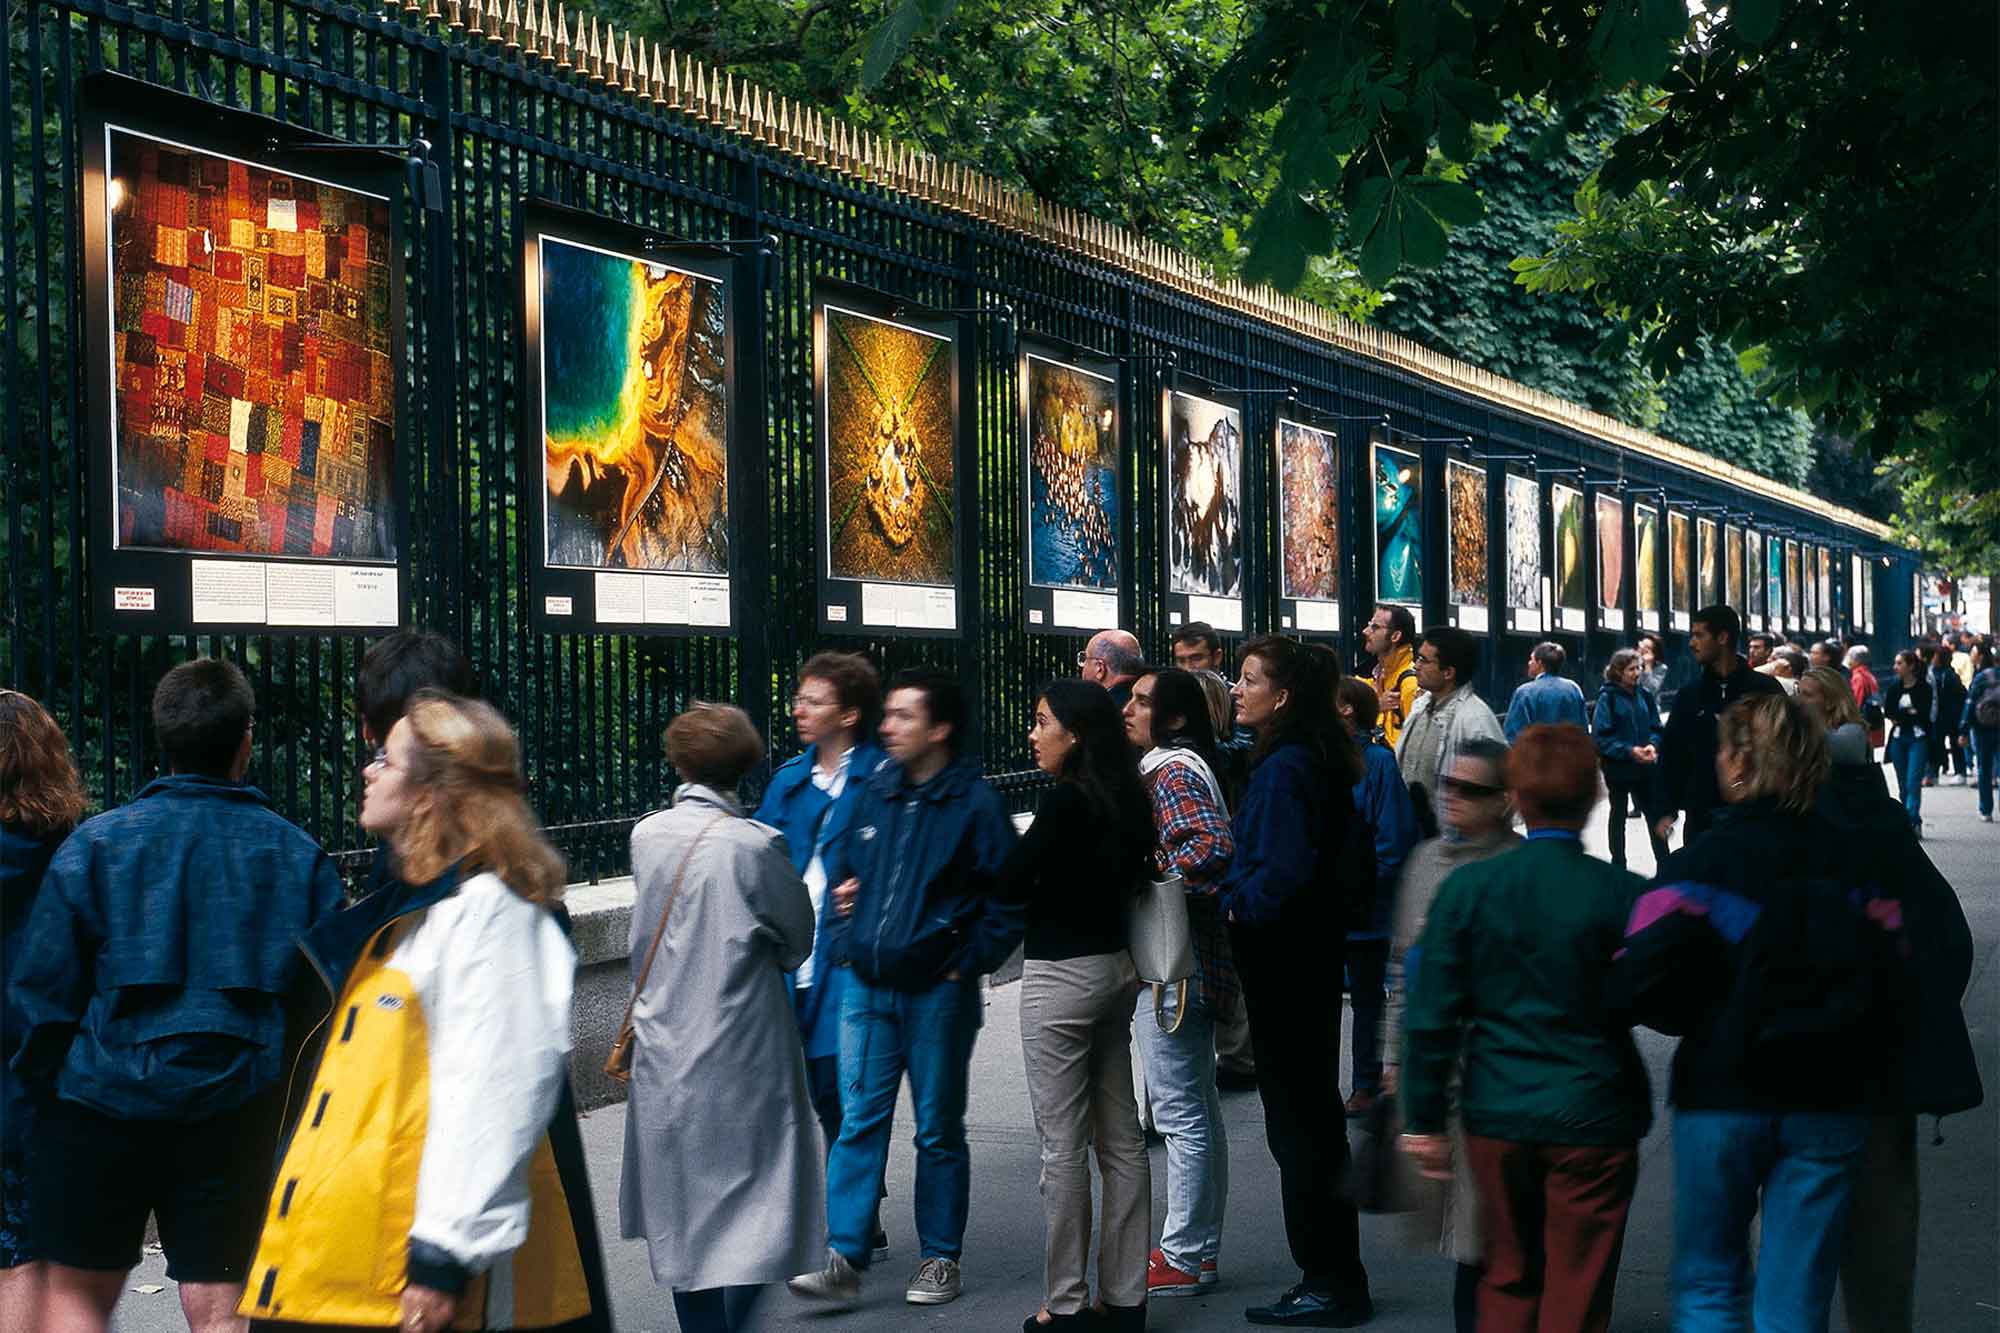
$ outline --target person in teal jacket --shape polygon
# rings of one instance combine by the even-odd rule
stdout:
[[[841,1004],[850,972],[834,947],[845,921],[834,910],[830,888],[855,874],[849,855],[852,817],[865,781],[887,757],[871,735],[880,711],[880,682],[875,667],[861,654],[822,652],[805,662],[792,702],[792,716],[803,751],[776,770],[753,817],[783,833],[794,865],[813,899],[816,925],[812,955],[793,976],[794,1007],[804,1044],[810,1097],[829,1151],[839,1135],[842,1117],[838,1062]],[[880,1258],[888,1243],[879,1222],[871,1228],[871,1251]]]
[[[1462,1069],[1459,1100],[1488,1266],[1478,1294],[1480,1328],[1557,1327],[1587,1333],[1608,1328],[1625,1224],[1639,1167],[1636,1146],[1652,1119],[1648,1081],[1626,1022],[1604,1002],[1606,980],[1643,880],[1584,854],[1579,837],[1599,798],[1596,749],[1585,731],[1568,725],[1536,724],[1521,733],[1508,757],[1507,778],[1528,831],[1522,847],[1452,872],[1440,889],[1419,944],[1406,955],[1407,994],[1402,1091],[1406,1128],[1403,1146],[1429,1176],[1449,1177],[1448,1087],[1454,1071]]]

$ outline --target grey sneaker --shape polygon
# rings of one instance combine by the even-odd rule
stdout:
[[[906,1291],[906,1302],[920,1305],[937,1305],[951,1302],[960,1295],[960,1265],[955,1261],[939,1258],[925,1258],[911,1279]]]
[[[796,1276],[787,1282],[788,1290],[801,1298],[825,1303],[843,1309],[856,1307],[861,1301],[861,1283],[859,1273],[843,1255],[830,1249],[825,1269]]]

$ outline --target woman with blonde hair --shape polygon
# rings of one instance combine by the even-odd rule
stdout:
[[[398,880],[312,928],[299,942],[331,998],[307,1094],[295,1113],[240,1312],[264,1327],[339,1325],[435,1333],[451,1327],[534,1329],[609,1317],[593,1303],[588,1270],[599,1265],[571,1213],[588,1213],[587,1185],[558,1167],[551,1143],[568,1108],[564,1092],[575,957],[554,912],[565,878],[565,862],[541,834],[525,798],[517,742],[504,717],[484,703],[426,690],[416,695],[365,772],[360,827],[388,842]]]
[[[65,737],[55,720],[32,697],[10,689],[0,689],[0,998],[5,996],[7,980],[22,940],[30,908],[57,847],[81,818],[87,801]],[[34,1328],[44,1279],[26,1204],[25,1171],[36,1099],[9,1066],[23,1037],[21,1018],[8,1003],[0,1011],[0,1328]]]
[[[1834,668],[1821,666],[1810,668],[1800,680],[1795,698],[1823,725],[1828,738],[1830,762],[1837,767],[1864,766],[1875,771],[1877,782],[1881,781],[1878,767],[1872,763],[1867,730],[1859,708],[1848,682]]]
[[[681,780],[669,808],[641,819],[630,837],[637,894],[631,921],[634,1043],[620,1194],[622,1236],[646,1241],[655,1283],[670,1289],[682,1333],[728,1333],[744,1327],[761,1287],[820,1263],[824,1251],[825,1169],[789,976],[813,953],[815,914],[807,888],[777,830],[746,817],[736,788],[765,757],[764,742],[742,709],[700,702],[673,720],[666,732],[666,757]]]
[[[1725,805],[1708,831],[1664,862],[1651,888],[1634,906],[1606,993],[1620,1016],[1681,1038],[1671,1072],[1675,1189],[1674,1328],[1691,1330],[1757,1328],[1825,1328],[1871,1110],[1899,1097],[1898,1016],[1910,990],[1898,959],[1908,947],[1905,904],[1884,891],[1902,878],[1869,839],[1840,828],[1815,812],[1830,766],[1825,727],[1795,698],[1762,696],[1740,699],[1718,718],[1717,779]],[[1747,1246],[1749,1222],[1761,1209],[1763,1222],[1754,1272]]]

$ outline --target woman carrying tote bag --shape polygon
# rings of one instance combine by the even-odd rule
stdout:
[[[1135,892],[1151,879],[1152,820],[1111,695],[1095,683],[1070,679],[1051,682],[1037,698],[1030,742],[1038,767],[1056,781],[1040,800],[1035,821],[999,870],[1000,896],[1027,906],[1020,1012],[1027,1082],[1041,1147],[1041,1191],[1045,1212],[1045,1304],[1022,1323],[1025,1331],[1089,1323],[1110,1330],[1144,1327],[1147,1240],[1150,1235],[1150,1170],[1133,1094],[1129,1049],[1136,973],[1126,944]],[[1094,1149],[1102,1182],[1102,1209],[1097,1226],[1100,1315],[1093,1316],[1087,1278],[1092,1225],[1088,1153]]]
[[[1212,721],[1200,679],[1185,670],[1167,668],[1136,679],[1125,714],[1127,740],[1144,754],[1139,766],[1149,788],[1157,833],[1156,858],[1160,874],[1177,877],[1184,887],[1196,971],[1162,1024],[1151,990],[1140,993],[1134,1029],[1156,1126],[1166,1142],[1168,1167],[1167,1206],[1159,1244],[1149,1255],[1148,1295],[1173,1297],[1193,1294],[1216,1282],[1228,1186],[1228,1146],[1216,1076],[1216,1027],[1235,1015],[1241,997],[1216,891],[1235,848],[1220,784]]]
[[[682,780],[670,808],[640,820],[630,839],[637,896],[632,917],[633,1037],[620,1204],[623,1237],[646,1240],[655,1281],[670,1291],[683,1333],[733,1333],[744,1326],[761,1287],[811,1267],[823,1257],[825,1205],[822,1155],[788,977],[812,951],[814,921],[811,900],[776,831],[746,818],[736,795],[737,784],[764,756],[764,743],[740,708],[700,703],[669,724],[666,757]]]

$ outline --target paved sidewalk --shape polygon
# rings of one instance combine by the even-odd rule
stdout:
[[[1037,1191],[1038,1157],[1025,1088],[1013,986],[993,993],[974,1059],[969,1127],[973,1156],[973,1200],[966,1244],[965,1295],[954,1305],[925,1309],[904,1305],[901,1287],[915,1263],[909,1208],[912,1166],[907,1115],[900,1117],[885,1214],[893,1255],[869,1276],[866,1304],[853,1315],[831,1316],[806,1310],[780,1288],[767,1295],[759,1327],[824,1333],[879,1333],[886,1330],[1014,1330],[1040,1300],[1042,1222]],[[1928,1333],[2000,1329],[2000,1187],[2000,1062],[1995,1059],[2000,1016],[2000,826],[1978,823],[1971,790],[1948,787],[1926,791],[1927,848],[1963,899],[1977,945],[1976,971],[1966,1002],[1989,1099],[1977,1112],[1945,1121],[1943,1146],[1931,1147],[1931,1121],[1922,1122],[1923,1220],[1917,1330]],[[1231,1192],[1220,1287],[1207,1297],[1154,1302],[1150,1327],[1167,1332],[1245,1328],[1241,1306],[1266,1300],[1293,1279],[1276,1206],[1277,1186],[1254,1093],[1225,1096],[1232,1151]],[[1672,1212],[1669,1135],[1663,1118],[1642,1147],[1642,1172],[1621,1274],[1614,1328],[1624,1333],[1666,1333]],[[1389,1333],[1449,1333],[1452,1265],[1401,1245],[1396,1219],[1364,1218],[1363,1245],[1380,1314],[1370,1328]],[[651,1285],[642,1244],[609,1240],[607,1257],[618,1324],[623,1333],[663,1333],[676,1327],[668,1300]],[[591,1113],[583,1127],[604,1234],[616,1237],[616,1188],[622,1144],[622,1107]],[[113,1326],[121,1333],[166,1333],[184,1328],[171,1284],[157,1294],[127,1294]],[[1655,1098],[1663,1097],[1670,1040],[1641,1032],[1641,1048],[1653,1073]],[[162,1260],[152,1255],[128,1285],[165,1284]],[[1638,872],[1650,871],[1645,840],[1636,822],[1630,831]],[[1164,1152],[1153,1153],[1156,1210],[1165,1180]],[[1589,839],[1602,854],[1602,814]]]

